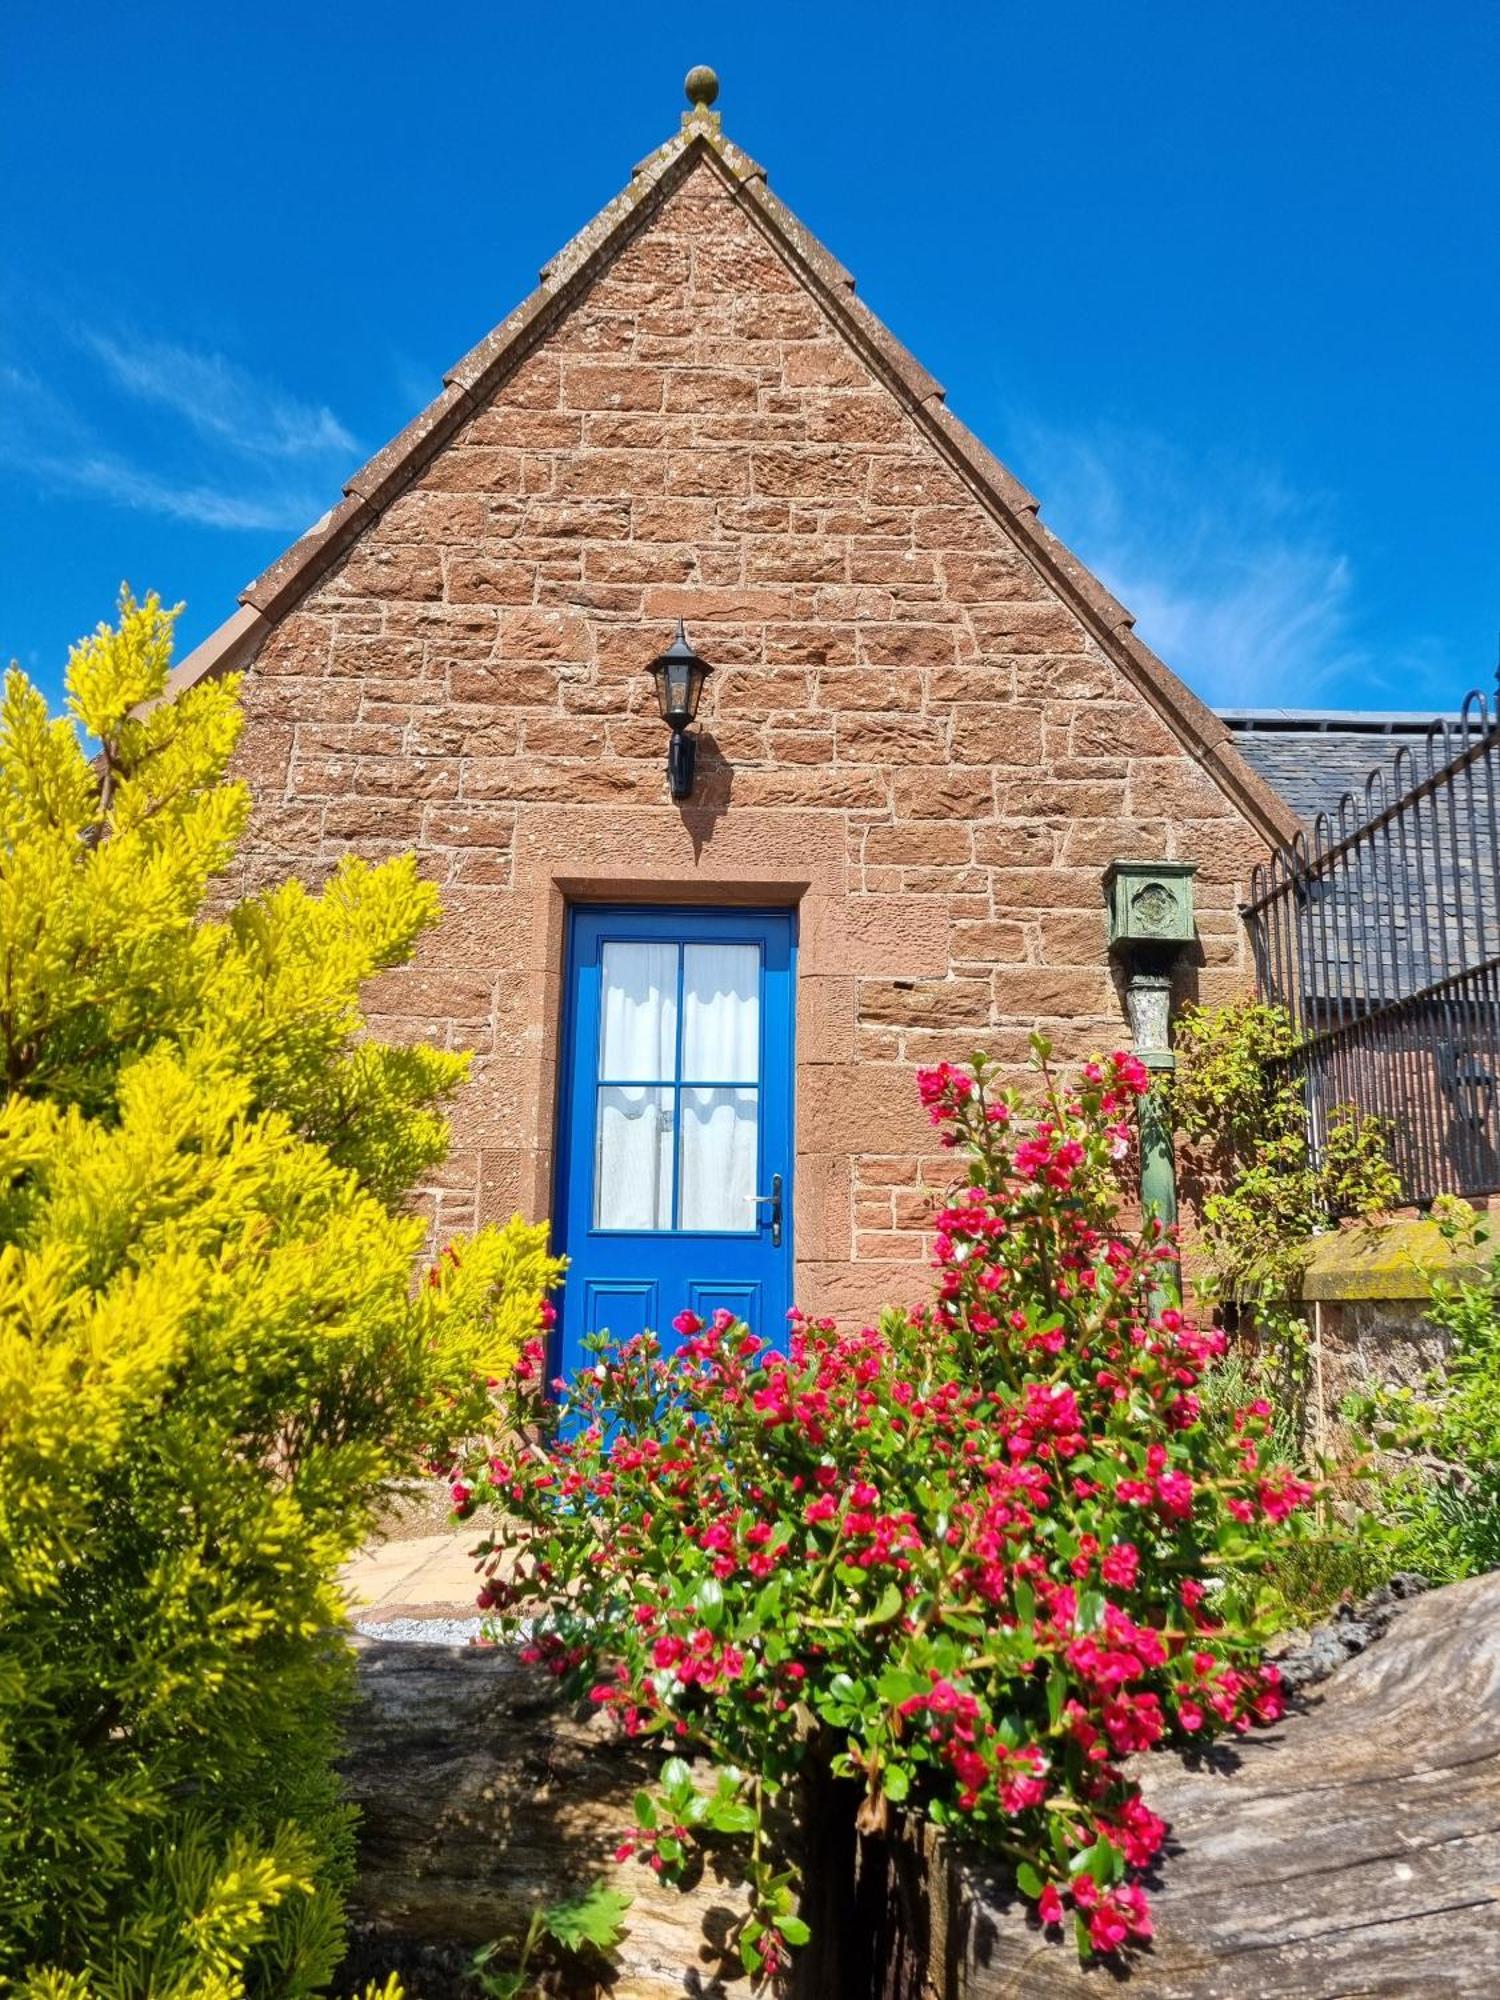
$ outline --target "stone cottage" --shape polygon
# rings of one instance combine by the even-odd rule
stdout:
[[[663,1324],[683,1305],[730,1304],[769,1325],[791,1302],[852,1316],[915,1291],[930,1193],[948,1178],[912,1089],[914,1065],[983,1048],[1019,1068],[1037,1026],[1068,1056],[1124,1039],[1100,879],[1111,860],[1173,858],[1196,864],[1197,937],[1185,977],[1206,997],[1248,982],[1238,909],[1255,860],[1297,823],[1218,720],[1134,635],[1130,615],[1038,521],[1038,503],[946,408],[942,389],[857,298],[851,276],[770,193],[764,171],[721,133],[711,72],[693,72],[682,128],[547,268],[537,289],[449,373],[437,399],[348,482],[345,498],[243,594],[239,611],[179,668],[176,683],[242,668],[248,719],[240,766],[256,792],[246,883],[414,848],[448,912],[414,967],[387,977],[376,1001],[379,1030],[474,1050],[451,1159],[430,1200],[442,1232],[519,1209],[554,1216],[574,1267],[563,1314],[569,1351],[588,1327]],[[681,621],[706,675],[691,795],[672,797],[652,665]]]

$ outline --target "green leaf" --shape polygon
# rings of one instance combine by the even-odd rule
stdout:
[[[1023,1861],[1017,1866],[1016,1873],[1017,1884],[1023,1894],[1032,1900],[1038,1899],[1042,1894],[1044,1885],[1042,1878],[1033,1865]]]
[[[1062,1672],[1055,1668],[1047,1674],[1046,1687],[1049,1721],[1051,1728],[1055,1730],[1059,1726],[1067,1695],[1067,1682]]]
[[[808,1942],[811,1934],[809,1927],[805,1921],[794,1915],[778,1915],[774,1920],[775,1928],[789,1945],[796,1947],[804,1945]]]
[[[756,1824],[756,1813],[750,1805],[737,1799],[707,1801],[706,1823],[715,1832],[726,1835],[746,1834],[752,1832]]]
[[[674,1756],[666,1760],[660,1772],[660,1781],[664,1789],[675,1798],[692,1791],[692,1779],[688,1765],[679,1757]]]
[[[658,1818],[653,1800],[644,1789],[635,1793],[634,1806],[637,1825],[647,1831],[654,1830],[658,1823]]]
[[[893,1707],[926,1689],[928,1683],[925,1676],[920,1676],[908,1668],[887,1665],[880,1673],[875,1683],[875,1692],[883,1703]]]
[[[1105,1836],[1101,1835],[1094,1844],[1090,1872],[1093,1879],[1101,1888],[1109,1886],[1123,1877],[1125,1866],[1125,1859],[1122,1851]]]
[[[724,1598],[722,1586],[717,1578],[706,1578],[698,1585],[694,1595],[694,1601],[705,1627],[712,1632],[718,1632],[722,1626],[724,1614]]]
[[[910,1774],[904,1766],[892,1765],[886,1767],[882,1775],[882,1786],[886,1797],[894,1803],[901,1803],[908,1797],[910,1785]]]
[[[861,1627],[885,1624],[897,1617],[901,1612],[904,1600],[901,1588],[894,1580],[887,1583],[873,1610],[858,1622]]]
[[[614,1949],[625,1934],[623,1919],[633,1900],[629,1894],[600,1883],[595,1884],[583,1897],[548,1908],[543,1914],[543,1925],[548,1934],[566,1951],[577,1952],[587,1945],[606,1953]]]

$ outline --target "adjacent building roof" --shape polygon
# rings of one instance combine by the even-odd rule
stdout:
[[[1110,657],[1268,842],[1287,840],[1298,827],[1297,814],[1241,753],[1239,738],[1134,634],[1132,615],[1038,519],[1039,502],[944,406],[944,390],[855,294],[853,277],[769,190],[764,169],[723,135],[712,101],[718,87],[710,72],[692,72],[682,129],[638,166],[630,183],[543,270],[538,288],[445,375],[443,393],[345,484],[345,497],[240,595],[241,609],[180,664],[168,693],[250,661],[266,633],[349,548],[369,521],[394,500],[549,332],[656,207],[702,161],[722,176],[731,194],[821,305],[825,313]]]
[[[1428,712],[1223,708],[1217,712],[1231,731],[1239,753],[1309,826],[1320,811],[1333,816],[1346,793],[1363,805],[1366,779],[1378,766],[1389,771],[1395,749],[1403,741],[1413,749],[1441,724],[1458,725],[1457,714],[1435,716]]]

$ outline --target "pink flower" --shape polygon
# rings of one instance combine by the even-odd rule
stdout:
[[[1103,1580],[1114,1587],[1129,1590],[1136,1585],[1139,1563],[1139,1553],[1134,1543],[1114,1543],[1105,1553],[1099,1566]]]
[[[1128,1927],[1124,1916],[1111,1899],[1104,1899],[1093,1911],[1089,1920],[1089,1934],[1091,1944],[1095,1950],[1104,1953],[1117,1951],[1127,1941]]]
[[[1064,1921],[1064,1910],[1062,1900],[1057,1887],[1049,1882],[1043,1889],[1037,1904],[1037,1911],[1040,1921],[1045,1925],[1058,1925]]]
[[[1268,1521],[1276,1523],[1285,1519],[1296,1509],[1306,1504],[1312,1497],[1314,1489],[1311,1485],[1292,1476],[1289,1470],[1283,1467],[1261,1482],[1257,1493],[1263,1514]]]
[[[1187,1475],[1176,1469],[1163,1474],[1157,1481],[1157,1495],[1161,1510],[1174,1520],[1185,1520],[1191,1515],[1194,1495],[1193,1483]]]

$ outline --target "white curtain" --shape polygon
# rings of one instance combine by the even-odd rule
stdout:
[[[756,1228],[759,1218],[755,1202],[758,1159],[758,1090],[688,1088],[682,1094],[680,1228],[744,1233]]]
[[[678,949],[676,943],[614,941],[603,947],[595,1205],[596,1227],[632,1230],[704,1230],[746,1233],[756,1228],[760,1039],[760,950],[753,944],[687,944],[682,947],[683,1020],[680,1080],[677,1067]],[[674,1224],[672,1176],[674,1141],[679,1145],[677,1213]],[[674,1133],[672,1082],[680,1081],[680,1132]]]
[[[603,945],[602,972],[600,1078],[612,1080],[672,1081],[676,1071],[677,945],[670,943],[616,941]]]
[[[755,944],[688,944],[684,956],[683,1082],[754,1083],[759,1081],[759,1016],[760,950]]]
[[[757,1227],[758,1089],[685,1087],[681,1093],[679,1226],[685,1229],[748,1232]],[[753,944],[688,944],[683,952],[683,1085],[758,1084],[760,1056],[760,950]]]
[[[606,1085],[599,1090],[597,1153],[595,1176],[595,1225],[600,1228],[650,1231],[671,1229],[673,1121],[671,1089]]]

